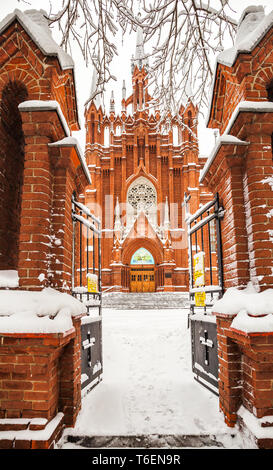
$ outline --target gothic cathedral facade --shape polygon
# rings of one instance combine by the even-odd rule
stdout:
[[[152,111],[148,106],[152,99],[148,90],[147,64],[145,59],[142,35],[138,30],[135,56],[132,60],[132,93],[127,97],[124,81],[122,91],[121,113],[116,115],[114,95],[111,95],[109,115],[105,113],[100,95],[96,93],[96,73],[94,72],[91,95],[95,96],[89,102],[85,109],[86,130],[86,159],[93,184],[87,187],[84,194],[84,203],[102,220],[102,289],[129,292],[187,291],[189,281],[187,239],[187,228],[185,220],[185,194],[190,197],[190,212],[194,213],[200,205],[209,201],[212,196],[199,182],[199,174],[206,160],[199,157],[197,131],[197,118],[198,110],[190,98],[186,100],[186,104],[180,107],[180,119],[170,117],[169,122],[162,122],[159,110]]]

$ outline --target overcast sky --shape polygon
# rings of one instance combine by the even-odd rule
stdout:
[[[114,59],[112,66],[113,73],[118,80],[109,84],[105,100],[106,109],[108,107],[109,98],[112,89],[115,90],[116,111],[120,111],[121,90],[123,78],[126,80],[127,96],[131,93],[131,57],[135,50],[135,34],[131,34],[122,45],[121,37],[117,38],[117,42],[119,42],[119,56]],[[78,138],[83,148],[85,144],[84,125],[84,103],[88,98],[91,83],[92,69],[87,69],[80,54],[76,50],[73,56],[75,64],[75,71],[77,86],[77,94],[81,127],[82,131],[72,134]],[[0,0],[0,20],[17,8],[24,10],[32,8],[39,9],[47,9],[48,0],[28,0],[29,5],[17,0]],[[263,5],[267,14],[273,10],[273,0],[254,1],[248,0],[231,0],[231,6],[236,12],[231,15],[238,20],[242,12],[247,6],[254,5]],[[200,154],[206,157],[210,152],[213,146],[214,140],[213,131],[205,128],[204,124],[201,119],[199,127]],[[56,5],[61,0],[54,0],[54,5]],[[211,2],[212,6],[217,0]]]

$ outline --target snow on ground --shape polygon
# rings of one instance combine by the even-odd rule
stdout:
[[[91,436],[108,435],[164,434],[209,435],[222,436],[226,447],[244,448],[239,435],[225,425],[223,415],[219,410],[218,397],[196,382],[191,371],[191,350],[190,331],[187,327],[187,310],[114,310],[103,308],[103,333],[104,373],[103,380],[96,388],[83,398],[82,409],[79,415],[74,429],[67,429],[64,435],[87,435]],[[63,448],[72,448],[73,444],[65,443]],[[231,439],[231,434],[236,434],[235,438]]]

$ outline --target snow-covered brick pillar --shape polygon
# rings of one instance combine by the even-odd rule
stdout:
[[[44,285],[48,285],[48,271],[51,253],[51,219],[53,188],[53,163],[50,158],[47,144],[65,135],[59,114],[53,106],[45,106],[47,102],[31,101],[20,103],[19,108],[22,118],[25,141],[25,156],[24,179],[22,191],[22,205],[18,268],[21,288],[34,289],[39,289]]]
[[[68,294],[61,293],[50,288],[46,288],[39,292],[21,291],[0,291],[0,448],[48,448],[53,446],[60,436],[65,426],[73,426],[81,406],[81,334],[80,330],[81,318],[86,311],[86,307],[81,303]]]
[[[72,237],[71,196],[74,190],[78,195],[88,183],[90,185],[90,176],[83,156],[76,140],[69,136],[70,131],[57,101],[25,101],[18,106],[22,116],[23,128],[26,143],[25,152],[24,183],[22,190],[22,205],[18,268],[21,288],[36,290],[44,286],[50,286],[62,289],[69,289],[71,285],[72,255]]]
[[[243,180],[243,174],[244,160],[248,144],[232,136],[227,136],[223,135],[218,140],[200,175],[200,182],[204,183],[215,195],[218,191],[220,202],[225,211],[224,216],[221,222],[222,233],[223,253],[224,286],[227,288],[232,286],[245,285],[249,282],[249,260],[246,227],[246,219],[244,207]]]
[[[51,159],[56,162],[54,170],[53,196],[52,213],[51,238],[52,248],[49,272],[50,283],[52,286],[62,290],[69,290],[71,287],[72,265],[72,244],[73,232],[71,212],[71,204],[72,194],[75,193],[77,198],[83,192],[86,185],[91,183],[89,172],[86,166],[85,161],[78,143],[76,139],[71,137],[67,137],[63,139],[49,144],[49,148]]]
[[[235,426],[236,423],[243,432],[251,436],[259,448],[273,448],[273,315],[273,301],[272,288],[259,293],[255,291],[252,284],[241,290],[233,288],[227,290],[222,299],[215,304],[213,309],[217,319],[217,329],[219,364],[219,395],[220,407],[224,414],[226,422],[229,426]]]
[[[273,192],[272,188],[273,178],[272,153],[273,115],[273,103],[267,102],[242,102],[237,107],[229,124],[229,132],[241,139],[249,142],[244,164],[243,186],[244,188],[244,199],[249,257],[250,279],[252,283],[256,285],[262,290],[273,285],[273,220],[272,216],[273,212]]]

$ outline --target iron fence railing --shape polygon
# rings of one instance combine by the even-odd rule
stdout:
[[[192,215],[188,215],[187,219],[188,229],[188,243],[189,265],[189,285],[190,307],[191,314],[195,314],[195,309],[202,309],[204,313],[207,313],[207,309],[213,305],[215,297],[221,298],[224,290],[223,267],[221,229],[221,220],[224,215],[224,211],[219,202],[219,197],[218,193],[214,196],[213,200],[202,206]],[[202,253],[204,257],[204,281],[202,286],[196,286],[194,274],[194,254]],[[201,306],[196,305],[195,296],[200,292],[205,293],[205,304]],[[185,193],[185,202],[188,203],[189,197]]]
[[[73,241],[72,248],[72,295],[85,303],[88,311],[92,308],[97,307],[99,316],[101,313],[101,222],[87,207],[76,200],[76,197],[73,193],[72,200]]]

